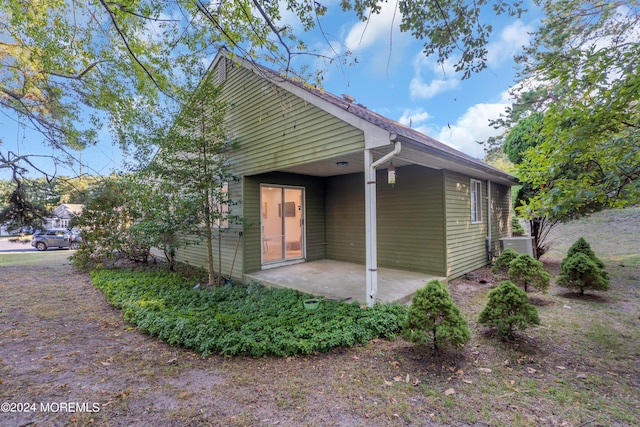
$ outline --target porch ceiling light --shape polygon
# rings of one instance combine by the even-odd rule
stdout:
[[[395,184],[396,180],[395,168],[393,165],[393,163],[390,163],[390,164],[387,171],[388,171],[388,184],[393,185]]]
[[[346,161],[338,161],[337,163],[336,161],[336,166],[340,168],[344,168],[347,167],[349,163]]]

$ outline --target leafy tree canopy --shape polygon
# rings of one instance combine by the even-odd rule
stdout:
[[[566,0],[544,0],[539,2],[546,15],[528,48],[517,59],[521,67],[518,102],[496,123],[513,127],[514,138],[525,142],[530,148],[523,152],[518,145],[506,145],[505,149],[523,158],[518,167],[518,176],[533,189],[532,197],[519,210],[529,217],[572,218],[607,207],[623,207],[640,202],[640,108],[640,1],[615,2]],[[529,132],[527,138],[515,137],[521,131]]]

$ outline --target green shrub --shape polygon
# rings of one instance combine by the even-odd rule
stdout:
[[[604,268],[605,264],[601,260],[597,258],[594,252],[591,248],[589,243],[581,236],[569,249],[567,252],[567,258],[569,258],[577,253],[582,253],[586,255],[594,261],[599,268]]]
[[[115,269],[94,271],[91,274],[94,285],[103,292],[111,303],[122,310],[124,319],[138,327],[141,331],[160,338],[173,345],[186,347],[207,356],[211,354],[263,356],[267,355],[286,356],[328,351],[336,347],[365,343],[376,337],[391,339],[395,337],[406,317],[407,308],[399,304],[378,305],[364,310],[357,303],[347,304],[343,302],[322,300],[317,310],[305,310],[302,303],[311,296],[291,289],[266,288],[261,286],[227,285],[209,290],[194,290],[192,282],[187,282],[181,274],[162,271],[133,272]]]
[[[519,220],[516,216],[513,216],[512,221],[512,236],[524,236],[525,234],[525,230],[523,226],[521,224]]]
[[[516,284],[524,288],[525,292],[528,292],[529,286],[531,286],[545,293],[550,284],[551,275],[545,271],[542,262],[534,259],[529,254],[519,254],[509,265],[508,274],[511,281]]]
[[[597,290],[608,290],[609,280],[604,271],[600,269],[596,262],[586,254],[579,252],[575,252],[571,257],[565,258],[562,263],[561,272],[556,281],[558,286],[570,288],[578,288],[581,296],[586,289]]]
[[[401,334],[403,338],[420,346],[430,345],[436,353],[439,346],[445,344],[456,346],[462,346],[469,341],[471,334],[467,324],[458,308],[453,301],[445,285],[434,278],[422,288],[417,291],[412,300],[412,304],[409,308],[406,322],[403,326]]]
[[[608,282],[609,278],[608,273],[604,270],[605,266],[604,262],[599,259],[591,248],[589,243],[585,239],[581,237],[568,249],[567,256],[563,260],[561,264],[561,270],[564,269],[564,265],[571,257],[577,253],[582,253],[589,257],[596,265],[601,271],[603,278]]]
[[[519,253],[514,250],[510,248],[506,248],[508,249],[503,250],[492,267],[491,272],[501,277],[505,277],[507,276],[510,263],[516,258],[518,257]]]
[[[502,281],[500,285],[489,292],[488,297],[488,302],[481,312],[479,318],[479,323],[496,328],[498,335],[502,337],[512,337],[515,329],[525,330],[529,325],[539,325],[540,321],[536,308],[529,301],[526,292],[519,288],[512,281]]]

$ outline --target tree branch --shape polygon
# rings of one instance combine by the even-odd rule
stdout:
[[[275,26],[262,7],[257,0],[252,0],[252,2],[258,10],[261,15],[265,21],[266,24],[271,28],[272,32],[276,35],[284,49],[286,50],[287,54],[287,63],[286,70],[289,70],[292,56],[289,48],[285,41],[283,40],[279,30]]]
[[[118,34],[124,43],[127,50],[130,55],[138,65],[142,68],[145,73],[151,80],[156,87],[161,91],[163,90],[152,74],[133,52],[127,38],[122,31],[118,24],[113,11],[109,7],[105,0],[99,0],[108,14],[112,23]]]
[[[105,60],[99,60],[101,61],[96,61],[91,64],[84,70],[76,75],[65,75],[60,73],[52,72],[48,72],[44,70],[40,70],[39,73],[67,79],[77,80],[81,80],[84,76],[96,66],[101,63],[110,62]]]

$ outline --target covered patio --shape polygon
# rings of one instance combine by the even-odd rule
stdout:
[[[295,289],[299,291],[322,297],[350,302],[357,301],[361,304],[366,304],[366,292],[365,265],[329,260],[319,260],[257,271],[243,275],[245,282],[255,281],[270,286]],[[429,280],[436,279],[446,281],[445,277],[439,277],[422,273],[383,268],[378,268],[378,275],[377,302],[396,302],[405,303],[410,301],[416,290],[424,286]]]

